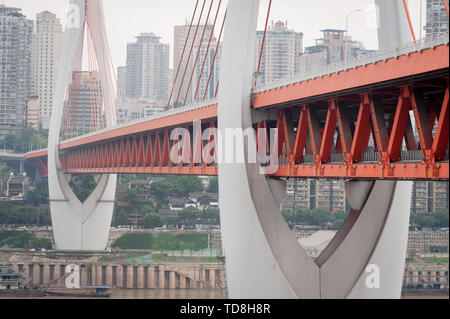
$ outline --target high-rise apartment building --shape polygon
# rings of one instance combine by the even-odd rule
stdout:
[[[39,97],[35,96],[32,96],[28,99],[27,104],[27,126],[28,126],[36,130],[39,130],[40,123],[39,122],[40,117],[39,116],[39,110],[40,108]]]
[[[69,95],[64,107],[64,119],[63,132],[65,138],[71,138],[89,133],[105,126],[106,121],[103,113],[101,113],[102,105],[102,96],[101,83],[97,72],[83,72],[73,72],[72,80],[69,86]],[[97,109],[94,105],[98,105]]]
[[[39,97],[40,108],[39,106],[39,118],[43,125],[47,126],[51,116],[53,99],[56,79],[57,66],[59,62],[59,58],[61,49],[63,32],[60,21],[53,12],[45,11],[37,14],[36,23],[36,31],[34,48],[35,64],[35,80],[36,95]]]
[[[153,33],[142,33],[137,39],[136,43],[129,43],[127,48],[126,87],[126,96],[129,98],[147,98],[156,101],[167,100],[169,88],[169,45],[160,42],[160,38]]]
[[[426,6],[426,25],[424,28],[426,32],[426,37],[429,38],[437,37],[445,33],[449,33],[449,18],[446,9],[442,0],[427,0]],[[449,2],[450,1],[445,0],[448,6]]]
[[[8,7],[0,4],[0,136],[4,136],[10,134],[20,135],[26,124],[26,119],[27,101],[30,94],[31,55],[32,37],[33,27],[31,22],[21,13],[21,9]]]
[[[299,59],[299,72],[310,72],[323,66],[348,60],[359,57],[360,56],[372,52],[364,49],[362,42],[352,40],[352,36],[347,36],[345,30],[330,29],[321,30],[323,33],[323,37],[315,40],[317,45],[305,48],[305,54],[302,54]]]
[[[127,68],[126,66],[122,66],[117,68],[117,78],[118,92],[121,99],[123,102],[126,98],[127,88],[126,84],[127,76]]]
[[[347,207],[345,190],[343,181],[311,180],[289,180],[287,189],[282,206],[282,210],[309,210],[317,208],[333,211],[346,211]],[[449,208],[449,182],[444,182],[418,181],[413,183],[413,190],[411,200],[411,213],[433,213],[439,210]]]
[[[324,209],[328,210],[332,212],[346,211],[346,198],[344,185],[344,181],[312,180],[299,180],[295,179],[288,182],[287,191],[282,205],[282,209],[296,211],[301,210]]]
[[[299,58],[299,72],[303,72],[306,73],[311,72],[320,67],[324,66],[328,64],[328,48],[323,45],[315,45],[317,46],[306,47],[304,53]]]
[[[208,47],[209,40],[213,31],[213,25],[209,24],[205,25],[193,25],[189,33],[189,24],[182,25],[174,27],[174,59],[173,82],[171,86],[171,92],[173,86],[173,92],[171,102],[172,105],[176,103],[180,106],[186,99],[186,104],[194,102],[202,101],[204,97],[208,99],[215,96],[220,70],[221,48],[220,44],[216,55],[217,39],[212,35],[210,46]],[[208,86],[207,85],[210,74],[211,76]],[[183,58],[180,65],[180,60],[183,55]],[[205,54],[208,48],[208,55]],[[185,41],[189,34],[189,38]],[[191,54],[189,59],[189,52]],[[203,66],[203,73],[201,71]]]
[[[296,32],[288,29],[287,22],[278,21],[270,27],[267,30],[261,61],[260,73],[257,81],[260,85],[295,76],[299,69],[299,58],[303,51],[303,33]],[[264,36],[264,31],[258,31],[257,34],[256,57],[256,65],[258,65],[260,57],[260,53]]]
[[[449,209],[449,183],[447,182],[416,181],[418,182],[414,182],[413,187],[411,209],[411,213],[432,213],[437,211],[441,209]]]

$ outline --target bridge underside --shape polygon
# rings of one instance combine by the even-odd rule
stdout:
[[[379,84],[374,87],[364,87],[352,92],[337,92],[330,96],[314,97],[281,105],[259,108],[254,111],[256,121],[253,126],[256,130],[277,128],[279,133],[279,170],[269,177],[286,178],[319,178],[375,180],[379,179],[398,180],[447,180],[449,176],[448,149],[448,114],[449,96],[448,77],[441,71]],[[198,146],[203,150],[207,144],[211,146],[210,155],[214,157],[217,146],[213,135],[207,138],[202,134],[205,130],[217,128],[217,104],[201,108],[202,114],[181,113],[172,116],[172,121],[179,124],[169,126],[159,118],[112,132],[100,133],[99,136],[82,138],[62,144],[60,153],[62,166],[65,172],[71,174],[170,174],[193,175],[218,175],[217,166],[204,156],[194,163],[193,158]],[[191,154],[185,163],[172,163],[170,152],[179,141],[169,139],[176,126],[184,128],[190,133],[184,146]],[[193,120],[201,120],[201,126],[194,127]]]

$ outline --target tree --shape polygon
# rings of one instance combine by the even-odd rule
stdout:
[[[117,208],[114,213],[113,220],[113,222],[114,226],[125,225],[126,221],[126,219],[128,215],[125,209],[126,208],[120,207],[122,208]]]
[[[48,204],[48,197],[49,199],[48,190],[48,184],[44,182],[40,182],[35,184],[33,188],[32,186],[25,194],[25,200],[30,204],[36,207],[37,206],[41,205]]]
[[[160,203],[164,202],[169,195],[170,193],[170,186],[167,182],[163,181],[159,181],[161,182],[155,182],[150,185],[150,192],[153,197]]]
[[[202,224],[211,225],[220,225],[220,213],[218,209],[210,208],[205,210],[204,210],[201,216],[200,220]]]
[[[81,175],[75,177],[71,180],[69,184],[75,194],[79,199],[82,202],[86,201],[87,199],[91,194],[95,188],[97,184],[95,180],[93,175]]]
[[[197,176],[170,176],[165,179],[169,184],[172,193],[182,196],[186,196],[190,193],[199,192],[203,191],[203,185],[201,179]]]
[[[449,228],[449,209],[443,209],[430,214],[425,214],[415,213],[411,214],[410,222],[413,226],[431,228]]]
[[[173,236],[169,233],[161,233],[156,236],[156,237],[153,244],[153,249],[160,250],[177,250],[181,247],[180,246]]]
[[[449,210],[447,209],[442,209],[432,214],[435,220],[434,227],[439,227],[448,228],[449,226]]]
[[[290,226],[297,225],[297,224],[314,225],[322,226],[328,223],[332,223],[337,226],[340,227],[344,221],[347,215],[345,212],[339,212],[333,213],[327,210],[323,209],[315,209],[311,210],[300,210],[295,212],[293,211],[282,211],[283,216]]]
[[[144,227],[148,229],[152,229],[157,227],[161,227],[162,225],[161,217],[158,214],[154,213],[149,213],[144,216]]]
[[[343,211],[340,211],[333,214],[332,215],[332,220],[331,222],[337,227],[341,227],[345,220],[348,214],[347,213]]]
[[[200,178],[196,176],[169,176],[160,181],[155,182],[150,185],[150,193],[158,202],[160,204],[164,203],[168,197],[172,196],[185,197],[190,193],[203,191],[203,186],[202,182]]]
[[[19,153],[22,152],[22,147],[24,147],[23,151],[25,152],[30,151],[32,146],[36,149],[40,146],[41,148],[45,148],[47,145],[47,136],[37,131],[30,127],[25,127],[22,132],[21,136],[12,135],[8,135],[3,138],[2,142],[7,150],[12,150]]]
[[[216,177],[212,179],[211,180],[208,186],[207,191],[210,193],[219,193],[218,178]]]
[[[42,210],[31,206],[25,205],[22,203],[8,202],[4,202],[0,201],[0,224],[17,225],[50,225],[51,223],[49,209]]]
[[[181,222],[181,218],[179,216],[175,215],[173,216],[169,216],[162,218],[162,220],[163,224],[168,225],[174,226],[178,226]]]
[[[0,179],[7,179],[9,178],[11,173],[12,173],[12,170],[8,167],[2,167],[4,168],[0,168]]]
[[[198,220],[201,216],[201,211],[193,207],[189,207],[179,212],[180,221],[184,224],[190,226],[194,226],[197,222]]]
[[[154,239],[152,233],[128,233],[123,235],[119,238],[115,240],[112,246],[115,248],[128,249],[152,249],[154,244]]]

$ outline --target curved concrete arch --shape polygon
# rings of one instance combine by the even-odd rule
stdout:
[[[56,249],[63,250],[106,250],[114,206],[116,182],[116,175],[104,175],[99,178],[96,188],[85,202],[81,203],[72,190],[69,184],[70,177],[63,173],[59,157],[60,132],[63,114],[63,107],[66,96],[67,89],[73,71],[81,69],[84,34],[84,27],[86,19],[86,0],[70,0],[69,9],[62,50],[63,53],[60,60],[50,125],[48,149],[48,169],[49,195],[51,215]],[[88,0],[96,7],[100,8],[101,0]],[[94,35],[96,42],[105,43],[104,39],[98,35]],[[109,75],[101,70],[100,75],[104,80]],[[109,82],[106,82],[106,90],[113,90],[109,86]],[[109,121],[108,126],[114,124]]]
[[[410,205],[398,205],[403,201],[410,202],[410,184],[381,181],[367,183],[347,182],[346,189],[353,209],[341,230],[323,254],[315,262],[310,258],[291,233],[280,212],[279,195],[283,188],[283,183],[266,180],[265,176],[260,174],[260,164],[249,164],[246,151],[247,141],[235,144],[235,151],[246,154],[246,163],[219,163],[219,189],[223,244],[225,252],[229,297],[236,298],[354,298],[369,296],[401,297],[398,289],[401,285],[405,254]],[[219,98],[219,130],[223,132],[227,129],[246,129],[252,127],[251,97],[253,80],[253,68],[259,0],[230,0],[223,46]],[[391,283],[386,290],[365,286],[367,266],[375,262],[380,268],[387,267],[380,273]],[[403,237],[394,249],[400,255],[391,259],[388,243],[398,237]],[[219,152],[225,151],[219,146]],[[400,233],[394,232],[399,227]]]
[[[222,235],[227,265],[227,275],[229,294],[232,298],[319,298],[319,291],[317,283],[319,279],[319,270],[290,233],[289,228],[279,212],[272,190],[264,176],[260,174],[260,166],[256,164],[223,163],[219,165],[219,183]],[[226,29],[224,39],[220,79],[218,124],[220,131],[224,132],[226,128],[240,128],[244,130],[252,126],[250,103],[253,80],[253,64],[256,47],[256,32],[259,4],[259,0],[239,1],[229,1]],[[235,150],[247,156],[245,143],[237,143],[243,148]],[[278,188],[273,183],[272,188]]]

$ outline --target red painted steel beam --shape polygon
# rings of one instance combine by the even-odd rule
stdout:
[[[409,113],[411,106],[409,88],[403,87],[401,90],[401,95],[397,107],[393,126],[390,137],[388,148],[388,152],[391,161],[398,161],[400,158],[401,149],[406,128],[409,117]]]
[[[431,165],[420,163],[392,163],[388,165],[380,164],[373,164],[361,163],[349,165],[341,164],[304,165],[304,164],[292,166],[284,166],[280,167],[277,173],[271,176],[279,178],[285,177],[296,178],[315,178],[338,179],[387,180],[449,180],[449,162]]]
[[[344,160],[347,162],[351,162],[351,158],[352,138],[353,140],[352,133],[350,123],[350,119],[349,112],[344,105],[338,102],[337,105],[336,114],[338,123],[340,142],[340,146],[342,151],[344,155]]]
[[[48,169],[46,165],[44,163],[40,158],[36,158],[34,159],[33,160],[34,166],[35,166],[41,178],[49,177],[48,176]]]
[[[324,132],[322,139],[320,151],[320,158],[322,163],[326,163],[330,161],[330,157],[332,149],[334,145],[334,134],[336,130],[337,119],[336,108],[336,101],[334,100],[329,102],[329,107],[328,109],[326,122]]]
[[[351,162],[357,162],[361,161],[362,154],[367,146],[369,141],[371,132],[370,117],[370,102],[368,94],[364,94],[361,102],[354,136],[351,149]]]
[[[312,105],[307,105],[307,119],[308,123],[310,140],[312,148],[312,151],[316,161],[320,163],[321,162],[320,158],[320,154],[321,144],[322,138],[320,130],[320,122],[318,117],[316,108]]]
[[[205,166],[207,167],[200,166],[192,167],[186,166],[182,167],[178,166],[174,166],[172,167],[140,167],[136,168],[132,167],[123,167],[95,169],[67,169],[65,172],[68,174],[152,174],[159,175],[157,174],[168,175],[189,175],[212,176],[218,176],[218,168],[215,166]]]
[[[308,127],[307,116],[306,105],[305,105],[301,107],[300,114],[299,122],[297,130],[297,134],[295,143],[294,152],[294,162],[296,163],[300,163],[303,159],[304,152],[306,145],[307,138],[308,132]]]
[[[337,94],[343,91],[374,85],[380,83],[406,78],[441,70],[448,69],[449,65],[449,45],[443,45],[437,47],[386,60],[349,70],[324,76],[255,94],[254,98],[253,107],[257,109],[288,103],[289,102],[300,101],[332,93]]]
[[[389,135],[387,127],[386,128],[385,114],[382,103],[377,97],[372,97],[370,103],[371,114],[374,131],[375,138],[377,145],[378,151],[380,155],[380,159],[384,160],[385,162],[389,162],[389,154],[388,156],[387,151],[389,140]]]
[[[449,180],[449,162],[432,165],[428,165],[419,163],[392,163],[388,165],[376,164],[367,164],[361,163],[349,165],[340,164],[305,165],[307,164],[281,166],[276,174],[270,177],[305,178],[353,179],[402,180]],[[115,168],[79,169],[75,168],[66,170],[66,173],[73,174],[156,174],[179,175],[194,175],[215,176],[219,173],[217,166],[175,166],[171,167],[119,167]]]
[[[432,150],[434,159],[440,160],[445,159],[445,152],[448,147],[449,143],[449,87],[447,87],[445,92],[443,104],[441,109],[437,128],[436,133],[432,147]]]
[[[62,150],[79,147],[83,147],[84,145],[97,143],[115,139],[119,137],[134,135],[147,132],[154,132],[166,128],[183,126],[186,124],[192,124],[193,121],[200,120],[217,119],[217,104],[214,104],[193,110],[182,112],[172,115],[135,124],[116,128],[101,132],[95,135],[84,137],[68,142],[62,142],[60,148]]]
[[[433,142],[432,129],[430,125],[427,108],[425,104],[423,92],[421,88],[414,88],[411,95],[411,99],[414,112],[415,120],[417,126],[420,143],[420,145],[423,155],[424,160],[427,161],[429,160],[431,155],[430,152]]]

